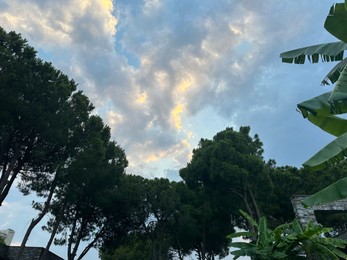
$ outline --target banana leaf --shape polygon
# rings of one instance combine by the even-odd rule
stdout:
[[[339,41],[340,42],[335,42],[315,45],[301,48],[281,53],[280,56],[282,58],[282,62],[300,64],[304,64],[306,57],[312,63],[318,63],[320,57],[323,62],[335,61],[339,61],[343,59],[344,52],[347,48],[347,44],[343,42]]]
[[[331,105],[329,102],[329,97],[331,96],[331,92],[328,92],[321,95],[315,97],[311,99],[305,101],[297,105],[298,108],[304,118],[308,117],[309,113],[313,114],[315,116],[323,116],[330,115],[331,113]],[[347,112],[347,108],[346,106],[346,110]]]
[[[316,170],[321,169],[327,166],[328,164],[340,161],[340,160],[344,159],[345,156],[347,152],[347,133],[345,133],[334,140],[327,145],[318,152],[303,164],[304,167],[308,167],[312,170]]]
[[[331,8],[329,13],[326,19],[324,26],[326,30],[340,40],[346,43],[347,43],[347,26],[346,28],[347,20],[347,13],[346,6],[345,8],[346,3],[337,3],[339,4],[334,4]]]
[[[330,71],[325,77],[322,81],[321,84],[324,85],[329,85],[329,80],[331,84],[334,84],[338,79],[341,73],[346,66],[347,64],[347,58],[345,58],[336,65]]]
[[[311,114],[309,114],[307,118],[310,122],[314,124],[326,132],[333,135],[337,137],[347,132],[347,120],[333,115],[329,115],[321,117],[319,116],[315,116]]]
[[[260,217],[259,221],[259,225],[258,236],[257,245],[260,245],[262,247],[267,247],[265,246],[269,243],[267,235],[268,230],[267,225],[267,221],[265,217]]]
[[[315,97],[311,99],[305,101],[297,105],[297,107],[305,119],[311,114],[315,116],[322,117],[337,114],[347,113],[347,101],[340,100],[337,98],[344,96],[344,94],[339,92],[328,92],[321,95]]]
[[[347,177],[344,178],[334,183],[318,192],[306,199],[302,202],[305,207],[311,207],[316,205],[320,205],[324,204],[338,200],[343,199],[347,197]]]
[[[238,248],[238,250],[232,251],[231,254],[235,256],[234,257],[233,259],[237,259],[242,256],[255,256],[257,253],[257,246],[251,243],[238,242],[237,242],[230,243],[231,248],[232,247]]]
[[[330,97],[329,98],[329,102],[333,104],[333,106],[335,106],[342,102],[342,101],[347,100],[347,67],[345,67],[341,73],[341,74],[338,79],[332,92]]]

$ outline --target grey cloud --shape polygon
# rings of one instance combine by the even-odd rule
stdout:
[[[104,118],[107,118],[106,110],[112,110],[124,118],[112,127],[114,137],[134,157],[139,158],[154,152],[159,153],[165,151],[183,166],[190,148],[184,147],[180,144],[186,133],[173,127],[170,117],[173,108],[179,103],[184,105],[184,116],[186,120],[208,107],[216,111],[219,117],[234,121],[238,124],[255,124],[255,129],[266,130],[265,117],[262,113],[267,113],[281,125],[281,94],[277,86],[267,87],[266,82],[274,74],[282,73],[274,64],[280,63],[278,56],[280,52],[296,44],[300,46],[302,40],[297,37],[300,33],[306,33],[317,37],[318,33],[308,31],[321,11],[316,9],[304,15],[297,12],[309,7],[309,3],[287,3],[270,0],[260,2],[256,4],[252,1],[160,1],[158,7],[153,6],[149,7],[147,1],[115,1],[115,13],[118,20],[115,38],[104,27],[105,18],[99,14],[93,5],[81,12],[66,9],[65,5],[72,9],[74,1],[57,2],[28,0],[26,2],[35,4],[40,12],[45,15],[46,25],[50,25],[52,30],[64,33],[68,38],[64,43],[44,46],[49,40],[43,27],[30,32],[29,36],[40,46],[47,48],[56,53],[58,49],[68,52],[60,60],[58,54],[54,62],[65,68],[64,72],[68,73],[91,98]],[[193,78],[192,86],[181,92],[176,88],[187,75]],[[136,93],[146,93],[147,99],[144,105],[135,104]],[[39,19],[33,19],[26,27],[33,28],[39,25]],[[128,64],[131,59],[137,60],[138,64]],[[265,72],[270,66],[275,67],[270,73]],[[268,84],[281,84],[279,79]],[[161,72],[165,77],[165,81],[159,77]],[[69,27],[64,26],[64,21],[68,21]],[[292,100],[287,98],[288,104]]]

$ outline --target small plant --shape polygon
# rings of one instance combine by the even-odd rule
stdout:
[[[310,221],[303,230],[296,218],[291,223],[287,223],[279,226],[272,230],[267,226],[267,221],[265,217],[261,217],[258,224],[248,215],[244,212],[240,211],[243,216],[250,222],[253,224],[257,231],[255,232],[238,232],[228,236],[231,240],[230,246],[237,248],[239,249],[232,252],[235,260],[241,256],[249,256],[253,259],[262,259],[266,260],[273,259],[347,259],[347,255],[338,249],[346,248],[347,241],[341,239],[324,237],[324,233],[331,231],[331,228],[324,228],[323,226],[314,224]],[[251,237],[255,240],[251,242],[232,242],[232,239],[238,237]]]

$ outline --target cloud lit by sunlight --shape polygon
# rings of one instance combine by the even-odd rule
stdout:
[[[173,125],[177,130],[181,130],[182,129],[182,125],[181,116],[184,110],[184,105],[181,103],[179,103],[172,109],[170,118]]]

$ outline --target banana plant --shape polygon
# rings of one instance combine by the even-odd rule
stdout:
[[[347,58],[344,58],[344,52],[347,48],[347,0],[345,2],[334,4],[330,9],[324,25],[325,29],[340,41],[331,43],[315,45],[286,52],[279,54],[283,62],[299,64],[303,64],[307,58],[311,63],[317,63],[320,59],[325,62],[338,61],[337,65],[326,75],[322,81],[323,85],[335,84],[333,90],[303,102],[297,105],[298,109],[305,118],[323,130],[337,137],[304,163],[303,166],[315,170],[322,169],[328,165],[344,159],[347,155],[347,120],[338,115],[347,114]],[[347,180],[342,179],[317,193],[303,202],[305,206],[312,206],[342,199],[347,197]]]
[[[237,250],[230,252],[234,255],[234,259],[237,259],[242,256],[248,256],[254,259],[264,260],[279,259],[287,260],[304,259],[347,259],[347,255],[340,251],[347,245],[347,241],[340,239],[324,237],[324,233],[331,231],[331,228],[324,228],[323,226],[314,224],[310,222],[303,229],[295,218],[291,223],[287,223],[279,226],[273,230],[268,227],[266,217],[261,217],[258,224],[248,215],[240,209],[241,214],[256,227],[257,231],[255,232],[240,232],[234,233],[228,236],[231,241],[230,246],[237,248]],[[255,241],[251,242],[232,242],[232,239],[237,237],[256,237]]]

